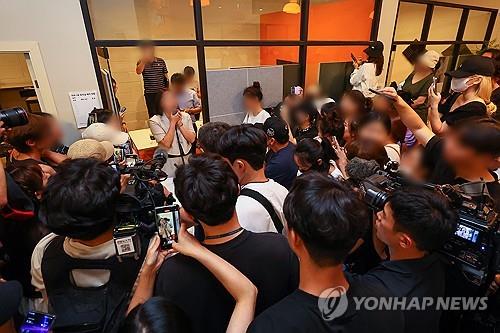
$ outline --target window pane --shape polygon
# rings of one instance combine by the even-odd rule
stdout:
[[[211,0],[206,2],[206,5],[202,6],[202,11],[205,39],[242,40],[298,40],[300,35],[300,13],[292,14],[283,12],[283,6],[289,2],[286,0],[254,0],[250,1],[238,0]]]
[[[389,84],[394,81],[399,84],[403,82],[406,78],[413,70],[413,66],[402,53],[409,45],[398,45],[395,51],[391,52],[391,57],[389,65],[389,74],[387,84]],[[437,71],[436,75],[441,83],[445,80],[444,72],[446,71],[449,65],[453,51],[453,45],[426,45],[426,50],[433,50],[441,54],[442,56],[440,60],[441,64],[440,67]],[[437,86],[441,88],[441,85]]]
[[[109,48],[110,60],[110,66],[113,78],[117,81],[117,97],[121,105],[127,108],[125,115],[125,119],[129,130],[147,128],[147,123],[148,115],[144,98],[143,83],[142,76],[136,74],[135,69],[137,61],[140,57],[140,53],[138,49],[133,47],[116,47],[114,48]],[[194,67],[196,74],[196,80],[198,80],[198,75],[196,49],[195,47],[155,47],[155,56],[165,60],[168,70],[169,77],[174,73],[183,71],[184,67],[188,65]]]
[[[309,9],[308,34],[310,40],[369,40],[374,13],[374,0],[369,0],[362,1],[354,0],[336,0],[332,1],[318,0],[312,0]]]
[[[433,12],[433,14],[429,33],[428,40],[455,40],[461,17],[462,11],[461,9],[445,7],[435,6]]]
[[[88,0],[89,7],[95,39],[165,39],[169,40],[174,39],[195,39],[194,18],[193,8],[188,0]]]
[[[478,11],[470,10],[464,34],[463,40],[484,40],[485,35],[491,14],[490,12]]]
[[[350,74],[353,70],[352,61],[350,54],[352,53],[356,56],[361,56],[366,46],[315,46],[313,47],[308,47],[307,52],[306,83],[306,87],[313,85],[319,84],[325,94],[338,101],[343,90],[350,89],[348,83]]]
[[[241,67],[247,67],[273,65],[288,63],[298,63],[298,47],[286,46],[274,47],[262,47],[256,46],[254,47],[205,47],[205,54],[207,69],[223,69]]]
[[[423,24],[426,10],[426,5],[416,4],[412,3],[400,2],[398,16],[396,24],[396,28],[394,40],[398,41],[420,39]]]

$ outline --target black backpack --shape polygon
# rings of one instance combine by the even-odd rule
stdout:
[[[93,260],[72,258],[64,251],[63,246],[65,237],[57,236],[51,242],[45,250],[42,261],[42,274],[49,302],[49,311],[56,315],[55,325],[53,329],[54,333],[63,332],[78,332],[82,333],[107,332],[117,332],[126,312],[133,287],[138,275],[146,253],[147,241],[142,241],[141,257],[137,260],[127,258],[120,262],[116,256],[101,260]],[[71,271],[75,269],[101,269],[110,271],[110,278],[104,286],[84,288],[76,286],[71,280]]]

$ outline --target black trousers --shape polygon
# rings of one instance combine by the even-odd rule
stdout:
[[[148,113],[149,117],[150,118],[155,115],[156,115],[156,110],[158,99],[159,99],[162,92],[158,92],[154,93],[144,93]]]

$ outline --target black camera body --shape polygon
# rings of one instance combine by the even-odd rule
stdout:
[[[28,122],[28,113],[23,109],[19,107],[15,107],[15,108],[0,110],[0,120],[4,123],[3,127],[10,128],[18,126],[26,125]]]
[[[117,218],[118,222],[113,231],[113,236],[117,255],[120,260],[129,257],[140,258],[141,239],[149,239],[157,231],[156,222],[155,208],[171,204],[175,201],[172,195],[166,197],[160,182],[166,179],[167,175],[161,170],[166,161],[165,155],[161,154],[146,162],[139,160],[132,166],[123,165],[117,168],[120,174],[129,174],[130,178],[126,188],[120,197],[117,207]]]
[[[484,183],[476,183],[483,186],[483,190],[476,192],[478,201],[467,193],[467,184],[462,186],[419,184],[426,188],[433,189],[447,198],[455,208],[458,216],[454,233],[440,251],[453,267],[457,268],[469,283],[477,287],[483,287],[490,282],[496,273],[500,272],[500,219],[494,208],[494,204],[491,198],[484,190]],[[393,169],[378,171],[360,183],[361,193],[365,202],[376,211],[382,210],[391,192],[400,187],[410,184]]]

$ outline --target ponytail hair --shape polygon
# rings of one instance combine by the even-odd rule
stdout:
[[[254,81],[252,85],[252,86],[247,87],[243,92],[243,96],[247,96],[251,97],[256,98],[260,101],[262,101],[263,97],[263,94],[261,88],[260,82],[256,81]]]
[[[297,145],[295,151],[295,155],[302,163],[310,165],[309,171],[315,171],[324,173],[328,173],[330,166],[330,159],[328,155],[323,147],[328,143],[323,139],[321,143],[314,139],[309,138],[305,138],[300,141]]]
[[[384,61],[384,57],[381,53],[381,55],[374,57],[369,57],[367,60],[367,62],[372,63],[374,63],[376,67],[376,76],[382,75],[381,74],[383,70]]]

